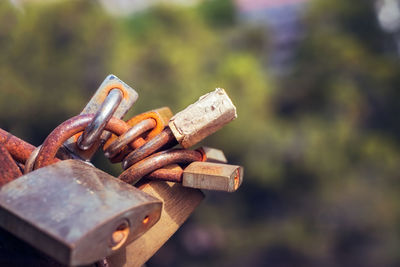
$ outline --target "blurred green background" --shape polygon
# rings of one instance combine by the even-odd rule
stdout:
[[[201,96],[217,87],[225,88],[238,108],[238,119],[204,141],[209,146],[223,149],[230,163],[244,165],[246,177],[241,188],[234,194],[206,192],[207,198],[182,228],[146,265],[150,266],[400,266],[400,181],[399,162],[400,63],[396,28],[386,32],[378,22],[377,7],[385,1],[359,0],[309,0],[302,10],[300,36],[290,49],[291,59],[280,72],[271,60],[281,47],[272,45],[273,32],[267,24],[250,22],[240,15],[237,4],[228,0],[207,0],[184,5],[159,4],[129,15],[120,16],[110,15],[98,1],[12,1],[2,0],[0,6],[0,127],[35,145],[41,144],[49,132],[60,123],[80,112],[107,74],[113,73],[139,92],[139,99],[128,116],[167,105],[176,113]],[[120,168],[107,162],[102,155],[97,155],[94,165],[118,175]]]

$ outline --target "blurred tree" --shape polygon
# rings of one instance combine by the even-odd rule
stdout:
[[[0,120],[3,127],[28,140],[33,141],[38,144],[47,133],[63,119],[77,113],[82,107],[94,90],[109,71],[109,66],[112,50],[115,26],[95,1],[76,1],[47,4],[34,4],[25,6],[23,14],[10,6],[7,1],[2,1],[1,19],[7,21],[1,25],[1,35],[7,40],[0,43],[2,51],[0,66],[2,76],[0,80],[1,93],[0,98],[0,112],[8,116],[2,116]]]
[[[21,13],[5,1],[0,2],[0,123],[2,127],[37,145],[57,124],[78,113],[107,74],[114,73],[138,91],[140,98],[129,115],[166,105],[177,112],[196,100],[201,95],[218,87],[226,88],[238,109],[238,119],[205,141],[209,145],[224,149],[230,162],[245,165],[245,183],[236,194],[208,193],[207,205],[200,206],[190,222],[149,262],[150,266],[395,266],[400,263],[397,253],[400,217],[398,192],[400,188],[397,167],[400,157],[398,150],[400,129],[396,116],[399,111],[399,93],[396,87],[400,76],[398,56],[390,36],[382,33],[376,21],[373,1],[320,0],[312,1],[305,22],[308,32],[298,52],[293,73],[279,80],[272,79],[263,63],[267,37],[263,29],[236,22],[233,2],[226,0],[208,0],[191,7],[161,5],[138,14],[122,18],[111,18],[93,0],[26,5]],[[102,159],[95,164],[105,168]]]

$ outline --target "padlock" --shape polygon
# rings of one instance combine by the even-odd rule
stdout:
[[[226,93],[224,89],[218,88],[216,90],[200,97],[198,101],[191,105],[171,118],[168,125],[161,133],[139,148],[130,153],[122,162],[122,166],[125,170],[135,163],[145,158],[154,152],[162,148],[166,149],[174,146],[179,143],[184,149],[192,146],[218,130],[237,117],[236,109],[229,97]]]
[[[170,119],[169,126],[176,139],[181,145],[184,148],[189,148],[223,127],[223,126],[237,117],[236,109],[228,95],[226,94],[225,90],[221,88],[217,88],[216,90],[200,97],[198,101],[176,114]]]
[[[177,182],[178,183],[182,183],[183,186],[187,187],[210,190],[233,192],[239,188],[243,181],[243,167],[234,165],[196,161],[190,164],[183,170],[179,165],[173,164],[156,170],[146,175],[145,178],[152,180]]]
[[[87,114],[94,114],[100,110],[103,105],[102,105],[111,91],[120,91],[123,96],[120,98],[116,97],[118,102],[114,112],[110,114],[117,118],[122,118],[128,111],[138,98],[138,93],[132,88],[115,76],[115,75],[109,74],[97,90],[80,114],[82,115]],[[64,146],[70,151],[74,154],[85,160],[89,160],[94,154],[102,143],[110,137],[110,133],[104,131],[101,135],[100,140],[97,140],[89,149],[85,150],[80,149],[77,145],[77,142],[81,134],[78,134],[70,138],[65,142]],[[93,123],[97,120],[95,116]],[[94,125],[92,124],[87,126],[90,127]]]
[[[199,189],[186,188],[179,184],[170,182],[154,181],[150,181],[140,185],[139,189],[163,201],[163,207],[160,220],[149,230],[144,234],[121,250],[107,258],[111,266],[122,267],[140,267],[158,251],[162,246],[178,229],[187,219],[204,198],[204,194]]]
[[[237,190],[241,184],[243,180],[243,167],[235,165],[223,164],[219,163],[203,162],[193,162],[186,167],[183,171],[182,178],[182,185],[187,187],[210,190],[216,190],[229,192],[233,192]]]
[[[115,252],[124,245],[139,237],[159,220],[162,205],[159,200],[115,178],[108,174],[81,161],[73,160],[65,160],[34,171],[11,182],[0,188],[0,226],[29,244],[60,262],[67,265],[81,265],[90,264],[103,258]]]

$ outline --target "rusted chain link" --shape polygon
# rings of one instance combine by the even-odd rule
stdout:
[[[0,142],[7,150],[12,156],[15,160],[21,163],[25,163],[25,161],[29,158],[30,154],[34,151],[35,147],[35,146],[32,145],[15,136],[0,128]]]
[[[88,114],[86,115],[79,115],[72,118],[64,122],[54,129],[50,134],[45,140],[42,145],[42,147],[39,152],[34,165],[34,170],[51,164],[58,150],[66,140],[78,133],[82,131],[90,124],[94,117],[94,114]],[[125,133],[130,127],[122,120],[118,119],[114,117],[110,117],[112,118],[106,123],[105,130],[109,131],[118,135]]]
[[[166,181],[180,183],[182,182],[183,169],[177,164],[171,164],[156,170],[152,172],[144,177],[151,180]]]
[[[1,161],[0,168],[0,187],[9,182],[17,178],[22,175],[22,173],[20,169],[16,163],[15,162],[11,155],[4,145],[0,143],[0,163]]]
[[[123,161],[122,160],[122,165],[123,169],[127,169],[135,163],[146,158],[148,156],[162,148],[168,149],[174,146],[178,143],[168,126],[163,131],[145,144],[139,148],[133,151],[125,157]]]
[[[150,131],[144,135],[141,135],[136,138],[129,145],[125,145],[119,144],[122,142],[123,144],[126,143],[126,137],[118,137],[114,135],[110,137],[104,145],[103,149],[106,153],[106,155],[110,160],[113,163],[117,163],[122,161],[131,151],[136,149],[142,146],[148,141],[160,133],[168,123],[169,119],[172,115],[172,113],[169,108],[165,107],[155,110],[146,112],[133,117],[126,122],[128,125],[132,127],[130,131],[144,131],[144,129],[138,129],[137,125],[144,121],[148,121],[145,123],[153,123],[147,120],[155,120],[155,124],[153,128],[148,130]],[[112,146],[118,146],[120,149],[109,148]],[[108,152],[109,153],[114,155],[107,156]]]
[[[154,128],[157,124],[157,122],[153,119],[145,119],[132,127],[126,132],[118,137],[118,138],[114,141],[105,149],[104,153],[107,158],[113,158],[117,155],[122,152],[123,148],[127,145],[132,142],[146,132]]]
[[[132,165],[119,176],[120,179],[128,183],[134,184],[146,175],[156,170],[171,164],[178,163],[186,164],[195,161],[202,161],[203,157],[202,153],[198,151],[178,149],[168,150],[157,153],[151,156]]]

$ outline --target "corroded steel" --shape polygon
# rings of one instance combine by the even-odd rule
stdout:
[[[159,219],[162,205],[160,201],[134,187],[115,178],[108,174],[81,161],[73,160],[65,160],[40,169],[23,176],[7,184],[0,188],[0,226],[50,256],[67,265],[83,265],[92,263],[101,259],[118,249],[123,245],[139,237],[151,227]]]
[[[2,143],[15,160],[21,163],[24,163],[29,157],[35,148],[36,147],[32,145],[15,136],[8,132],[0,128],[0,143]]]
[[[147,158],[136,163],[123,172],[119,177],[123,181],[134,184],[146,175],[158,169],[171,164],[176,163],[190,163],[194,161],[203,161],[203,156],[200,152],[191,150],[173,149],[175,150],[170,150],[159,152]]]
[[[79,115],[72,118],[64,122],[54,129],[50,134],[45,140],[37,156],[35,164],[33,169],[37,169],[51,164],[57,152],[60,147],[67,139],[76,134],[83,131],[92,120],[94,116],[93,114],[89,114],[85,115]],[[106,125],[105,130],[109,131],[118,135],[121,135],[129,129],[129,126],[123,121],[114,117],[112,117]]]
[[[0,187],[9,182],[17,178],[22,175],[22,173],[20,169],[16,163],[15,162],[11,155],[5,147],[5,146],[0,143]]]
[[[157,180],[175,182],[181,183],[182,181],[183,170],[180,166],[176,164],[165,166],[152,172],[144,177],[153,180]],[[222,150],[217,149],[203,146],[196,150],[203,154],[202,161],[206,162],[223,163],[227,163],[226,158]]]
[[[136,124],[126,132],[122,135],[121,135],[116,139],[105,149],[104,153],[107,158],[112,158],[119,154],[125,146],[132,142],[143,134],[150,130],[155,128],[157,124],[157,123],[154,119],[150,118],[151,119],[146,119]]]
[[[121,162],[127,154],[128,155],[131,151],[140,147],[160,133],[168,124],[169,120],[173,115],[171,110],[167,107],[163,107],[158,109],[157,109],[140,114],[128,120],[127,124],[133,127],[144,120],[151,119],[155,120],[156,124],[154,128],[146,134],[142,136],[137,137],[131,142],[129,146],[124,146],[120,151],[120,153],[111,157],[110,160],[113,163]],[[110,145],[116,141],[117,137],[118,136],[112,135],[103,146],[103,150],[108,150]]]
[[[133,151],[125,157],[122,163],[122,167],[125,169],[129,168],[130,166],[152,154],[153,153],[163,147],[168,146],[168,148],[175,146],[177,142],[175,138],[170,129],[167,126],[163,131],[152,139],[142,146]]]

